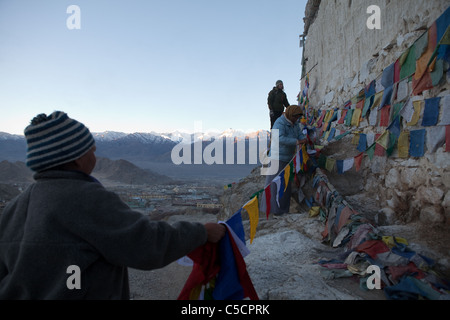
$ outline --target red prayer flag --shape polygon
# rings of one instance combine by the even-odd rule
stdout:
[[[400,81],[400,69],[401,71],[400,59],[397,59],[397,60],[394,65],[394,83],[396,83]]]
[[[266,209],[266,216],[268,220],[271,208],[271,192],[270,188],[271,184],[270,184],[265,188],[264,193],[265,191]]]
[[[360,153],[359,155],[354,158],[355,168],[356,166],[356,171],[357,173],[360,169],[362,162],[362,160],[364,153]]]
[[[379,125],[383,127],[387,127],[389,124],[390,112],[391,106],[389,105],[385,105],[381,110],[380,123]]]
[[[348,111],[348,109],[344,109],[344,111],[343,109],[341,113],[341,117],[338,121],[338,124],[343,124],[347,113]]]
[[[375,146],[375,150],[374,154],[377,156],[385,156],[386,152],[386,151],[383,147],[383,146],[378,143],[377,142]],[[376,134],[375,137],[375,141],[382,135],[380,134]]]

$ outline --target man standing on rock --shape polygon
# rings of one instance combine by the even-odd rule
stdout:
[[[226,234],[225,226],[214,223],[207,224],[180,222],[170,225],[164,222],[151,221],[148,217],[130,209],[116,194],[107,190],[91,175],[96,163],[94,138],[86,127],[63,112],[57,111],[49,115],[39,114],[24,131],[27,142],[27,166],[35,172],[35,182],[17,197],[7,204],[0,219],[0,299],[12,300],[17,299],[93,299],[98,300],[130,298],[127,267],[144,270],[161,268],[191,252],[208,241],[217,242]]]
[[[285,108],[289,107],[289,102],[288,102],[286,93],[284,91],[284,85],[282,81],[278,80],[275,87],[269,92],[268,97],[268,106],[270,111],[271,129],[272,129],[275,122],[283,113]]]

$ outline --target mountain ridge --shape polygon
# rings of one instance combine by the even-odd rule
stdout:
[[[124,159],[145,170],[149,169],[155,172],[176,179],[198,179],[203,180],[220,178],[224,181],[234,181],[244,177],[256,166],[260,164],[258,155],[262,152],[261,148],[265,148],[264,143],[269,141],[269,132],[262,130],[247,133],[231,129],[218,133],[201,133],[189,134],[178,131],[170,133],[127,133],[112,131],[107,131],[100,133],[93,133],[96,144],[96,156],[100,158],[107,158],[113,160]],[[26,141],[24,136],[0,132],[0,161],[5,160],[12,162],[20,161],[25,163],[27,148]],[[181,158],[180,149],[182,153],[191,151],[191,155],[184,164],[176,165],[172,158]],[[202,152],[202,163],[198,164],[194,160],[195,153],[200,147]],[[205,161],[205,156],[217,160],[216,165],[211,165]],[[178,144],[183,147],[175,149]]]
[[[208,141],[215,139],[227,138],[250,139],[256,139],[262,136],[269,135],[269,131],[263,129],[249,132],[245,132],[241,130],[229,129],[221,132],[213,131],[188,133],[180,131],[164,132],[159,133],[154,131],[146,132],[138,132],[128,133],[117,131],[91,132],[96,141],[115,141],[133,137],[144,142],[152,141],[156,139],[169,140],[177,143],[180,142],[195,142],[199,140]],[[14,134],[0,131],[0,140],[16,140],[25,139],[24,135]]]
[[[105,179],[111,181],[131,185],[144,185],[167,184],[174,183],[174,180],[164,175],[160,174],[148,169],[143,169],[124,159],[115,160],[99,157],[97,157],[97,162],[92,175],[101,180]],[[27,167],[25,163],[20,161],[12,162],[5,160],[0,161],[0,183],[29,183],[33,182],[33,177],[34,173]]]

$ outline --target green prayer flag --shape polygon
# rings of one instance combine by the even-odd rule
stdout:
[[[415,44],[410,47],[408,51],[407,51],[402,55],[401,62],[403,59],[403,62],[401,66],[400,75],[400,79],[403,79],[410,76],[415,73],[416,69],[416,48]]]
[[[372,160],[374,155],[375,149],[376,144],[374,143],[366,150],[366,154],[369,156],[370,160]]]

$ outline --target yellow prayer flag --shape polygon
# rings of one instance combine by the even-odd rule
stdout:
[[[402,131],[400,135],[398,141],[398,156],[401,158],[408,158],[409,154],[409,131]]]
[[[288,164],[285,169],[284,176],[284,180],[285,186],[284,185],[284,190],[285,192],[289,183],[290,177],[290,164]]]
[[[328,139],[330,132],[331,131],[327,131],[324,136],[323,138],[324,140],[328,140]]]
[[[376,93],[374,97],[374,101],[371,108],[374,109],[374,108],[378,108],[378,107],[380,104],[381,103],[384,92],[385,91],[381,91],[381,92]]]
[[[309,160],[309,156],[307,150],[306,145],[303,145],[302,149],[303,159],[303,164],[307,164],[308,160]]]
[[[425,102],[422,100],[418,100],[420,101],[415,101],[413,102],[414,112],[411,121],[406,124],[409,126],[414,126],[418,123],[420,116],[422,108]]]
[[[408,241],[404,238],[400,237],[386,236],[382,236],[382,240],[389,248],[393,248],[398,243],[408,245]]]
[[[376,143],[377,143],[383,147],[385,149],[387,149],[389,144],[389,131],[386,130],[376,141]]]
[[[355,133],[353,137],[352,142],[353,145],[357,145],[359,144],[360,134],[361,133]]]
[[[362,110],[360,109],[354,109],[353,116],[352,115],[351,125],[357,127],[359,126],[361,116],[362,112]]]
[[[332,172],[333,172],[335,166],[336,160],[331,158],[327,158],[326,160],[326,164],[325,167],[327,171]]]
[[[259,222],[259,210],[257,197],[255,197],[247,203],[243,208],[246,210],[249,215],[250,225],[250,243],[252,243],[255,236],[257,227]]]
[[[325,117],[324,122],[330,122],[330,120],[331,120],[334,113],[334,110],[328,110]]]

